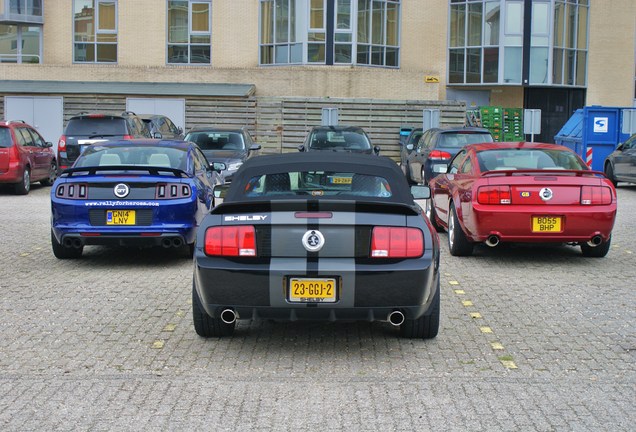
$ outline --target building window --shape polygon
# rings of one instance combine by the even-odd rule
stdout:
[[[92,63],[112,63],[117,62],[117,0],[74,0],[74,61]]]
[[[211,64],[211,0],[168,0],[167,4],[168,10],[168,29],[167,62],[171,64]]]
[[[9,0],[9,13],[12,14],[24,15],[37,16],[42,17],[42,0]]]
[[[6,25],[0,24],[0,63],[41,63],[42,30],[40,26],[10,25]]]
[[[506,84],[521,85],[523,80],[530,85],[586,86],[589,0],[450,0],[448,62],[448,84]],[[523,16],[529,6],[530,16]],[[523,34],[529,26],[530,34]]]
[[[261,65],[282,64],[352,64],[391,67],[399,67],[400,0],[260,0],[260,41],[259,60]]]

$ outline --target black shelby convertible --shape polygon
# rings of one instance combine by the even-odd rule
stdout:
[[[440,310],[438,237],[413,198],[428,198],[428,188],[424,186],[409,187],[396,162],[384,157],[336,153],[310,152],[260,157],[247,161],[236,174],[223,200],[203,220],[197,234],[193,288],[193,318],[196,332],[203,337],[231,335],[237,319],[262,318],[280,320],[349,320],[388,321],[399,328],[402,336],[410,338],[434,338],[438,332]]]

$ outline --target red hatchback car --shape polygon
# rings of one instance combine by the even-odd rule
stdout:
[[[2,121],[0,125],[0,183],[14,184],[15,193],[22,195],[28,194],[32,182],[40,181],[43,185],[50,186],[55,181],[57,174],[57,165],[51,143],[46,141],[34,128],[23,121]]]
[[[512,142],[508,143],[484,143],[465,146],[451,161],[447,173],[434,178],[429,184],[432,196],[426,205],[426,214],[435,228],[448,230],[448,243],[451,254],[456,256],[471,255],[475,243],[484,242],[493,248],[501,242],[546,242],[579,244],[584,256],[603,257],[608,253],[617,207],[615,186],[600,172],[591,171],[576,153],[565,147],[551,144]]]

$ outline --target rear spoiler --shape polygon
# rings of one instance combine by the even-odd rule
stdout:
[[[399,214],[407,216],[414,216],[419,214],[419,208],[416,204],[410,205],[405,203],[387,202],[364,202],[349,200],[322,199],[318,200],[314,199],[303,200],[295,199],[293,200],[283,200],[253,201],[249,200],[229,202],[225,201],[212,209],[209,214],[216,214],[281,211],[347,211],[354,212]]]
[[[132,171],[139,172],[148,173],[152,175],[160,175],[160,173],[169,173],[177,177],[188,177],[187,173],[180,169],[165,167],[130,165],[110,165],[106,166],[78,167],[66,168],[59,177],[72,177],[74,174],[79,175],[85,175],[87,174],[94,175],[98,172],[107,172],[124,171],[128,172]]]
[[[550,169],[523,169],[519,170],[511,169],[509,170],[496,170],[486,171],[481,174],[481,177],[513,176],[548,175],[574,176],[578,177],[589,176],[597,176],[606,177],[604,173],[599,171],[585,170],[572,170]]]

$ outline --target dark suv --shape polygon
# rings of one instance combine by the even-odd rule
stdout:
[[[56,180],[57,166],[51,142],[45,142],[43,137],[34,128],[23,121],[0,121],[0,183],[12,184],[16,194],[25,195],[30,191],[31,182],[39,181],[44,185],[49,186]]]
[[[131,112],[125,112],[120,115],[103,114],[99,113],[87,114],[82,114],[72,117],[68,122],[65,130],[58,143],[58,160],[60,169],[68,168],[73,164],[85,146],[105,141],[126,139],[151,138],[150,132],[143,122],[140,117]]]
[[[368,154],[379,154],[380,148],[376,146],[372,146],[369,138],[366,133],[362,128],[354,126],[317,126],[312,128],[306,137],[304,143],[298,146],[298,151],[335,151]]]

